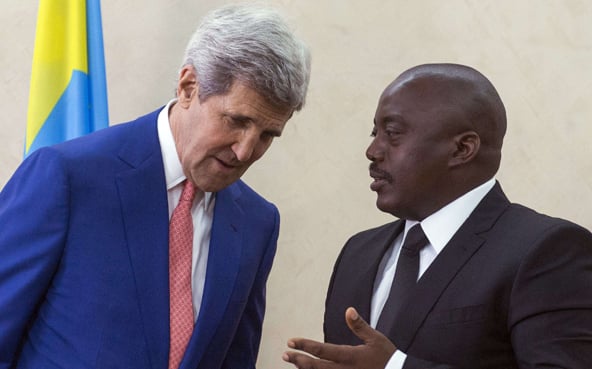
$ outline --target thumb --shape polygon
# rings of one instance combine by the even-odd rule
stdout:
[[[368,325],[368,324],[358,313],[355,308],[349,307],[346,311],[345,316],[346,322],[351,331],[359,338],[366,343],[373,340],[376,336],[381,334],[380,333]]]

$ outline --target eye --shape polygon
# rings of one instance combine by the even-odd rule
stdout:
[[[376,128],[373,128],[371,132],[370,137],[376,137],[377,133],[377,132]]]
[[[225,116],[224,119],[225,121],[230,127],[235,128],[242,129],[247,127],[251,122],[252,121],[248,118],[240,116]]]
[[[271,132],[263,132],[260,137],[261,141],[266,142],[272,141],[277,135]]]
[[[388,122],[384,127],[384,131],[387,137],[392,140],[398,140],[400,137],[405,135],[407,131],[407,127],[405,125],[395,121],[396,122]]]
[[[389,138],[394,138],[402,134],[402,132],[398,130],[392,129],[388,129],[384,131],[386,132],[386,133]]]

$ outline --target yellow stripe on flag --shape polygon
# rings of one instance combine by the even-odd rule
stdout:
[[[87,52],[86,13],[86,0],[40,0],[37,24],[30,89],[25,150],[28,151],[33,141],[52,110],[69,83],[74,69],[88,74]]]

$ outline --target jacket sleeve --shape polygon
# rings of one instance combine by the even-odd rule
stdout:
[[[574,224],[564,222],[542,234],[520,266],[512,289],[508,322],[512,345],[520,368],[549,367],[560,367],[576,369],[590,368],[592,361],[592,233]]]
[[[442,364],[431,362],[414,357],[408,356],[405,361],[404,366],[403,364],[403,369],[462,369],[462,368],[451,366],[447,364]],[[389,367],[384,369],[390,369]]]
[[[516,360],[517,368],[560,368],[583,369],[589,368],[592,358],[592,234],[583,228],[571,223],[560,221],[540,234],[522,261],[514,278],[508,310],[507,328]],[[434,368],[454,368],[442,364],[427,362],[420,359],[408,356],[403,369]]]
[[[40,149],[22,163],[0,194],[0,369],[9,368],[17,359],[17,355],[25,337],[27,328],[34,318],[38,307],[43,303],[45,293],[58,266],[64,243],[68,219],[68,200],[67,177],[58,157],[51,149]]]

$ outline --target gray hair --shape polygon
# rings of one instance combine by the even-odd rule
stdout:
[[[288,107],[297,111],[304,106],[310,73],[310,55],[306,46],[292,34],[288,26],[276,11],[255,5],[231,5],[214,10],[205,16],[189,42],[185,52],[183,65],[191,64],[195,68],[199,83],[199,97],[202,102],[210,96],[226,93],[234,81],[239,81],[252,88],[273,104],[282,107]]]

